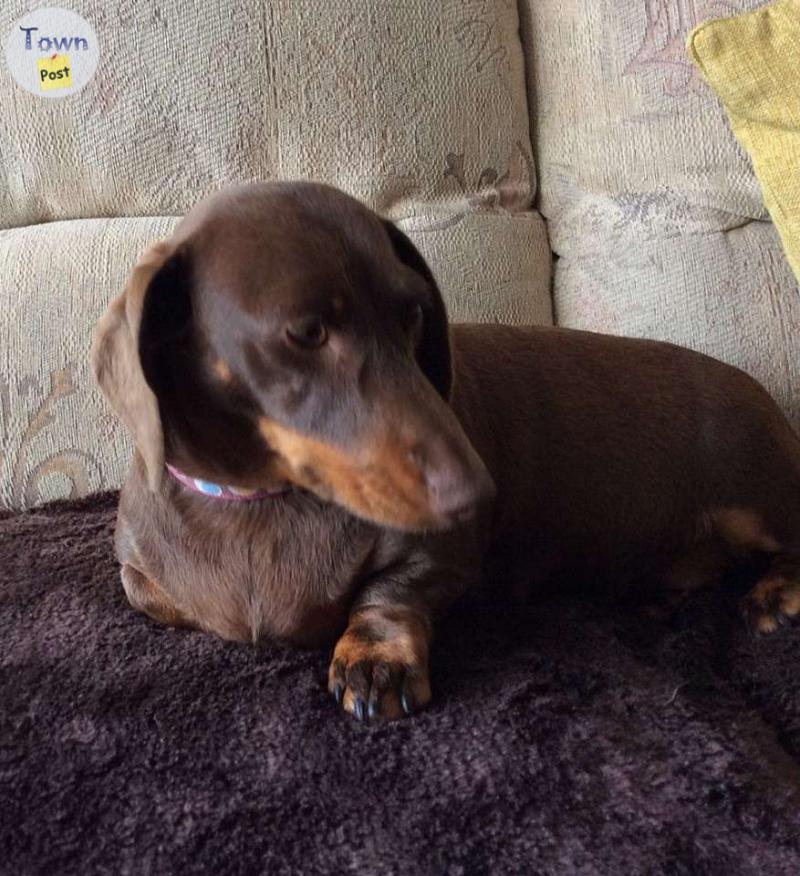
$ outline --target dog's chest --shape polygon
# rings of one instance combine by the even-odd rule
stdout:
[[[372,540],[357,522],[350,526],[339,518],[324,526],[310,525],[305,521],[269,532],[263,544],[253,552],[250,567],[252,590],[250,600],[251,626],[258,627],[262,636],[279,638],[310,645],[334,640],[345,627],[350,604],[364,578],[372,548]]]
[[[277,508],[267,504],[256,509],[235,509],[226,516],[204,517],[201,523],[187,514],[174,515],[161,538],[161,581],[185,612],[198,620],[200,626],[230,639],[278,638],[310,645],[332,640],[344,629],[349,606],[365,575],[375,541],[375,530],[338,509],[301,504]]]

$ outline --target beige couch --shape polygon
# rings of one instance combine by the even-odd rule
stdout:
[[[93,23],[103,52],[95,77],[78,95],[47,101],[18,87],[4,69],[0,89],[0,506],[17,507],[119,485],[129,458],[129,441],[93,388],[87,364],[89,330],[147,242],[164,235],[198,197],[231,181],[315,177],[340,186],[396,220],[418,244],[438,276],[454,319],[546,323],[673,339],[741,365],[767,384],[798,426],[800,299],[746,159],[735,144],[718,104],[691,69],[682,49],[686,32],[698,19],[759,5],[748,0],[568,0],[247,0],[234,4],[179,0],[87,0],[72,6]],[[0,31],[5,35],[30,4],[13,0],[0,10]]]

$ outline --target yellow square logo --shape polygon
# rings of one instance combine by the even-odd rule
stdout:
[[[55,54],[50,57],[38,59],[37,65],[41,90],[51,90],[72,87],[72,70],[69,55]]]

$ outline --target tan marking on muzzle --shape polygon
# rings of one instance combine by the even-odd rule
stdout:
[[[259,430],[271,449],[281,457],[287,467],[286,475],[291,481],[341,505],[358,515],[384,525],[403,529],[420,530],[440,527],[442,523],[432,509],[429,494],[421,472],[400,446],[383,437],[350,453],[336,446],[302,434],[265,417],[260,417]]]

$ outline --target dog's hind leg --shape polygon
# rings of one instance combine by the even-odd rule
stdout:
[[[770,634],[800,617],[800,505],[788,511],[784,503],[780,521],[766,522],[766,516],[741,509],[724,509],[714,515],[715,527],[736,553],[759,553],[765,555],[769,562],[766,570],[740,604],[747,626],[756,634]]]
[[[755,633],[768,634],[797,619],[800,615],[800,553],[779,552],[773,558],[768,569],[742,601],[742,612],[749,627]]]

